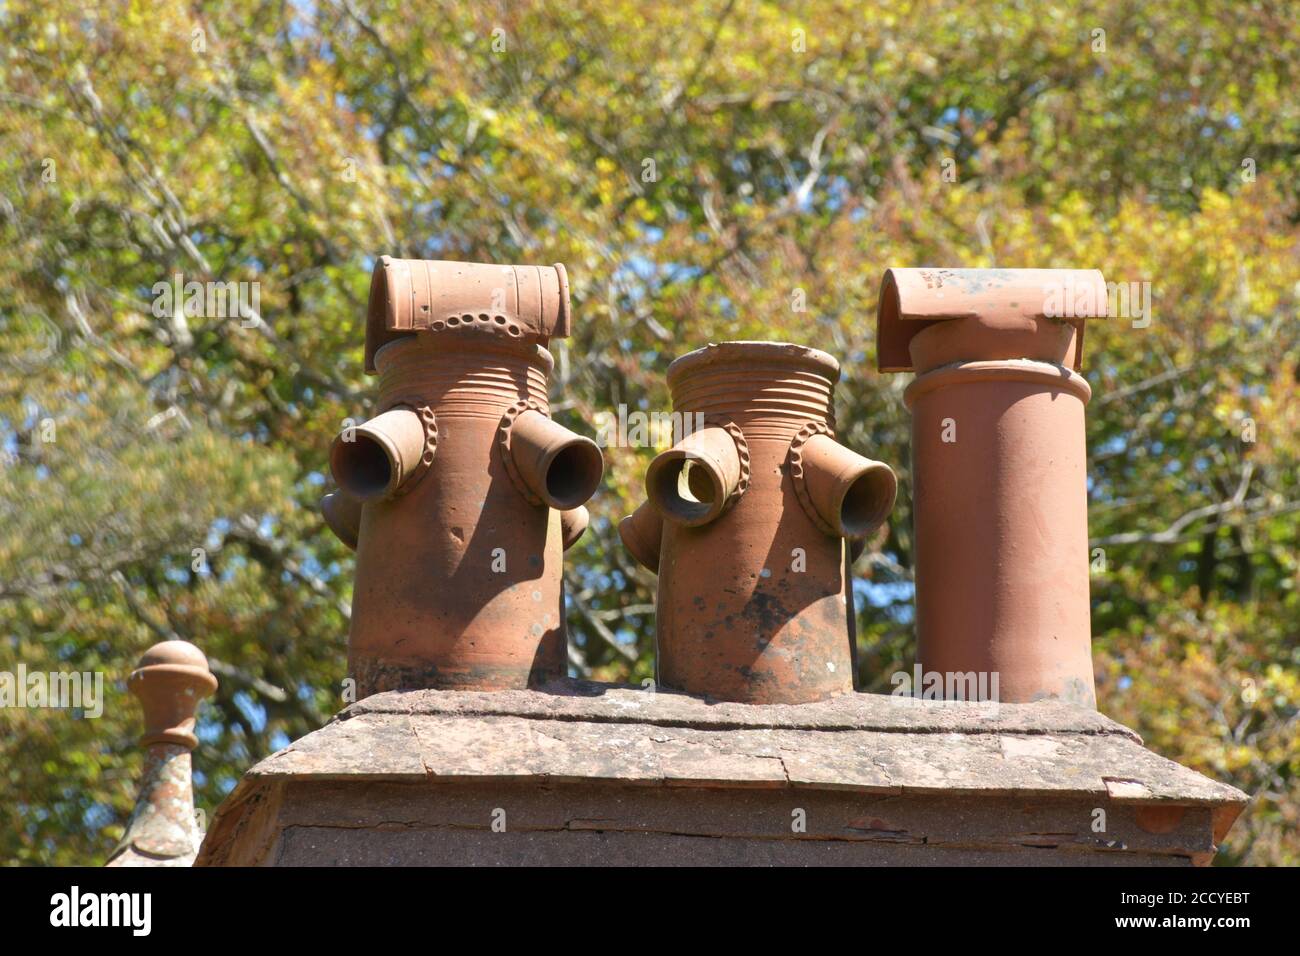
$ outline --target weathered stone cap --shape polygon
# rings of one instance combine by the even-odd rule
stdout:
[[[626,787],[835,791],[871,795],[956,797],[975,802],[1008,798],[1135,807],[1161,833],[1172,811],[1201,810],[1217,844],[1246,803],[1246,795],[1146,750],[1134,732],[1094,711],[1055,701],[995,705],[858,694],[802,705],[752,705],[712,702],[689,695],[567,680],[544,691],[458,692],[427,690],[379,693],[349,707],[329,724],[257,764],[218,811],[197,863],[231,862],[230,847],[250,833],[274,831],[275,801],[266,796],[285,782],[377,785],[383,783],[576,784]],[[1208,831],[1198,853],[1204,863],[1213,852]]]
[[[776,786],[830,786],[874,792],[1085,793],[1135,800],[1244,804],[1245,795],[1144,749],[1138,734],[1096,712],[1057,701],[996,705],[857,694],[797,706],[712,703],[688,695],[574,681],[551,690],[494,692],[398,691],[377,694],[347,708],[329,724],[255,765],[248,776],[429,778],[434,777],[540,777],[562,780],[688,785],[749,783]]]

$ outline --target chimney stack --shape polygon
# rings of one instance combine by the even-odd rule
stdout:
[[[1000,700],[1013,703],[1054,697],[1095,708],[1091,651],[1084,407],[1092,392],[1080,373],[1085,320],[1106,316],[1107,292],[1102,274],[1093,270],[888,269],[882,283],[878,316],[879,367],[883,371],[916,371],[903,397],[912,414],[917,656],[925,673],[997,675]]]
[[[722,700],[750,703],[803,703],[853,691],[853,654],[846,622],[848,591],[844,539],[865,537],[887,519],[896,493],[896,478],[887,465],[861,457],[835,441],[832,393],[840,372],[837,360],[819,350],[775,342],[726,342],[695,351],[674,361],[667,372],[676,421],[693,429],[649,465],[645,481],[648,500],[619,525],[623,542],[638,563],[657,572],[657,667],[663,685]]]
[[[139,743],[146,748],[146,762],[137,803],[122,839],[105,865],[113,867],[142,866],[190,866],[204,836],[195,819],[193,795],[191,753],[198,743],[194,733],[196,708],[201,700],[215,692],[218,683],[210,671],[204,654],[195,646],[182,640],[160,642],[147,650],[128,680],[128,689],[140,700],[144,715],[145,732]]]
[[[998,672],[997,707],[854,692],[850,566],[868,535],[888,519],[897,486],[892,470],[838,444],[832,404],[839,364],[820,350],[775,342],[725,342],[686,354],[668,368],[677,441],[646,470],[646,500],[618,526],[625,546],[657,578],[657,666],[661,692],[560,676],[566,667],[561,558],[589,521],[582,503],[600,478],[600,451],[548,418],[546,337],[563,327],[559,273],[513,271],[521,313],[493,311],[483,279],[501,267],[384,261],[375,273],[368,352],[381,379],[376,419],[335,443],[331,465],[343,488],[322,505],[327,522],[358,549],[349,661],[362,695],[332,721],[252,768],[216,812],[197,865],[1138,865],[1207,864],[1248,797],[1160,758],[1092,707],[1083,416],[1089,388],[1079,373],[1084,317],[1099,314],[1106,290],[1098,272],[895,269],[886,274],[879,317],[882,369],[918,372],[904,396],[913,413],[918,657],[933,672]]]
[[[392,259],[384,256],[372,276],[366,347],[367,371],[379,374],[379,393],[375,418],[342,431],[331,446],[330,468],[340,489],[321,501],[326,522],[357,555],[348,665],[361,697],[383,690],[421,688],[494,690],[526,687],[564,676],[567,666],[561,552],[579,539],[588,522],[584,505],[601,482],[604,458],[595,442],[572,432],[550,419],[547,390],[553,359],[544,346],[551,336],[569,334],[568,280],[563,268]]]

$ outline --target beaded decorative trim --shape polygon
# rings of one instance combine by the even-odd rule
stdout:
[[[751,476],[751,461],[749,448],[742,429],[733,420],[717,415],[706,415],[704,419],[705,427],[713,426],[720,427],[727,431],[735,444],[740,464],[740,473],[735,489],[724,503],[718,514],[723,514],[736,503],[749,487]]]
[[[514,422],[525,411],[532,410],[549,417],[548,410],[534,399],[524,399],[517,402],[508,408],[502,418],[497,431],[497,443],[500,449],[504,465],[511,482],[524,499],[531,504],[539,506],[544,505],[544,501],[529,488],[519,473],[511,453],[510,437]]]
[[[408,479],[402,483],[394,493],[392,497],[399,497],[410,492],[428,471],[434,459],[438,440],[438,429],[435,415],[431,406],[422,403],[417,399],[409,397],[396,397],[387,401],[380,410],[380,414],[399,407],[411,408],[421,418],[424,434],[424,447],[419,461]]]
[[[788,465],[797,499],[808,518],[818,529],[835,538],[841,537],[838,531],[824,520],[813,505],[807,489],[803,459],[803,449],[808,440],[818,435],[825,435],[833,439],[835,435],[834,430],[824,422],[808,422],[800,428],[790,445],[788,456]]]
[[[531,331],[515,319],[501,312],[485,312],[473,313],[464,313],[451,313],[440,319],[436,319],[429,323],[428,330],[432,332],[466,330],[507,337],[513,339],[522,339]]]

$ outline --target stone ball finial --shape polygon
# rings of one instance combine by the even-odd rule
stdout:
[[[147,650],[128,679],[128,688],[141,702],[144,713],[145,732],[141,739],[142,747],[164,742],[191,749],[197,746],[197,739],[194,735],[195,714],[199,701],[215,692],[218,682],[209,669],[206,657],[198,647],[186,641],[171,640],[156,644]]]

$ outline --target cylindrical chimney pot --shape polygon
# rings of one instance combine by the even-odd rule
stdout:
[[[1054,697],[1095,708],[1090,629],[1085,429],[1084,409],[1091,392],[1081,374],[1083,321],[1106,314],[1106,287],[1100,272],[1081,270],[890,269],[881,289],[878,338],[881,369],[917,371],[903,398],[912,412],[917,658],[923,672],[944,675],[943,687],[996,687],[998,699],[1013,703]]]

